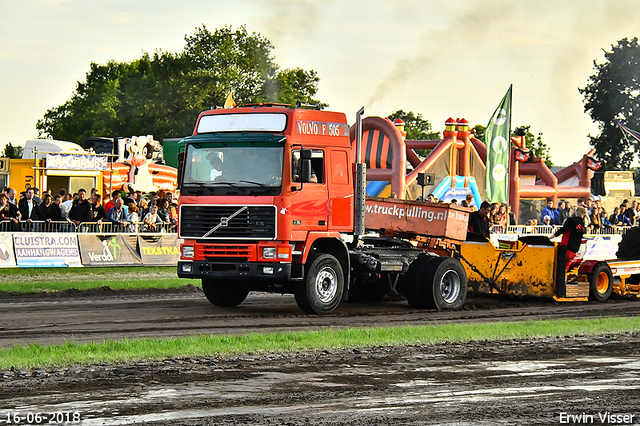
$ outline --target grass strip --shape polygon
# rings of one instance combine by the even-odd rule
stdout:
[[[40,282],[32,282],[10,283],[0,284],[0,291],[8,292],[27,293],[37,293],[44,292],[49,293],[72,289],[81,290],[87,290],[107,286],[114,290],[127,289],[125,290],[144,289],[160,289],[177,288],[191,284],[197,287],[201,285],[200,280],[173,278],[168,279],[164,278],[141,279],[135,278],[126,279],[112,280],[99,279],[83,281],[56,281],[48,283]]]
[[[146,289],[157,288],[161,289],[176,288],[190,284],[200,287],[200,280],[192,279],[181,279],[177,277],[176,267],[134,267],[128,268],[102,267],[98,268],[26,268],[4,269],[0,275],[0,291],[22,293],[55,292],[71,289],[85,290],[107,286],[113,289]]]
[[[89,274],[94,275],[108,275],[120,271],[125,271],[131,274],[148,273],[152,274],[165,273],[169,272],[176,276],[177,270],[177,266],[165,267],[143,266],[132,265],[125,267],[98,267],[44,268],[37,267],[31,268],[6,268],[2,270],[2,277],[27,277],[30,279],[35,279],[50,280],[52,275],[63,277],[85,276]]]
[[[593,335],[640,331],[640,317],[624,318],[609,318],[574,320],[534,320],[519,322],[482,323],[466,324],[442,324],[381,328],[325,329],[318,331],[230,335],[189,336],[180,338],[111,340],[84,344],[68,342],[58,345],[45,346],[38,344],[0,349],[0,368],[5,370],[13,367],[18,369],[56,367],[84,364],[155,360],[178,357],[209,356],[225,356],[239,354],[252,354],[294,351],[380,346],[427,345],[447,342],[492,341],[560,336]]]

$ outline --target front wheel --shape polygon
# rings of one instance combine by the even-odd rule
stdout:
[[[607,264],[603,263],[597,263],[589,275],[589,288],[590,292],[589,299],[600,302],[608,300],[612,293],[613,289],[613,278],[611,270]]]
[[[249,291],[241,282],[233,281],[222,281],[210,279],[202,279],[202,285],[203,291],[207,299],[214,305],[224,307],[231,307],[239,305],[245,300],[248,295]]]
[[[342,297],[344,289],[344,277],[341,265],[334,256],[327,254],[315,254],[310,256],[305,267],[305,275],[303,283],[297,287],[294,293],[295,299],[299,307],[304,311],[310,314],[326,314],[332,312],[338,305]]]

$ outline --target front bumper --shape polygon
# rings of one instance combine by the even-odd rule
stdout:
[[[280,281],[289,281],[291,278],[292,265],[290,263],[246,262],[222,262],[200,261],[178,261],[178,277],[183,278],[210,278],[225,279],[248,280]]]

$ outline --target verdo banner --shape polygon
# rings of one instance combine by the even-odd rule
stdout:
[[[137,252],[135,245],[135,237],[134,235],[133,242],[121,235],[79,235],[79,241],[82,258],[82,264],[85,266],[115,266],[138,265],[142,264],[141,258]]]
[[[19,267],[75,267],[82,266],[80,259],[80,254],[78,248],[78,236],[73,234],[59,235],[43,233],[31,233],[25,234],[21,233],[13,235],[13,240],[16,262]]]

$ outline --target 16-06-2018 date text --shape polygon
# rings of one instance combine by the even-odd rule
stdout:
[[[0,425],[56,425],[77,424],[81,423],[82,419],[81,413],[77,411],[38,412],[32,411],[25,412],[13,411],[8,411],[4,412],[0,411]]]

